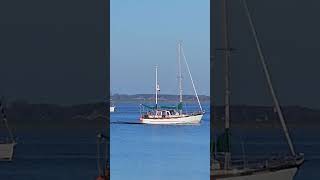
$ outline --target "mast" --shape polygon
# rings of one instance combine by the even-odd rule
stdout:
[[[224,169],[229,169],[230,167],[231,162],[230,143],[230,96],[229,81],[230,77],[229,68],[229,64],[230,54],[229,47],[228,26],[228,17],[227,0],[223,0],[222,3],[222,24],[223,22],[222,28],[222,32],[223,36],[222,45],[224,50],[225,70],[225,141],[226,145],[225,152],[225,160]]]
[[[181,64],[181,45],[182,41],[180,40],[178,43],[178,73],[179,89],[179,102],[182,103],[182,92],[183,94],[182,85],[182,79]],[[182,110],[180,110],[180,114],[182,114]]]
[[[256,31],[249,11],[247,5],[246,0],[243,0],[243,4],[249,21],[250,27],[254,37],[256,45],[260,58],[261,63],[263,67],[264,72],[268,83],[269,89],[271,93],[274,103],[276,109],[282,126],[292,155],[294,156],[296,155],[291,138],[290,137],[282,112],[277,98],[275,94],[274,88],[273,88],[269,72],[268,71],[267,67],[262,51],[260,44],[258,40]]]
[[[158,67],[156,64],[155,69],[155,82],[156,80],[155,85],[155,100],[156,110],[158,107],[158,93],[159,89],[158,78]]]
[[[182,102],[182,91],[183,93],[182,86],[182,79],[181,64],[181,41],[179,41],[178,44],[178,72],[179,88],[179,102]]]

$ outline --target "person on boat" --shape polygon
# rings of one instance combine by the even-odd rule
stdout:
[[[162,111],[162,118],[166,118],[166,111]]]

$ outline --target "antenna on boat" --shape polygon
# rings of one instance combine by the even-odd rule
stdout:
[[[271,93],[274,103],[276,109],[281,123],[283,129],[288,143],[290,149],[293,156],[295,156],[296,155],[291,138],[290,137],[282,112],[277,98],[275,94],[274,88],[273,88],[271,80],[267,67],[262,51],[257,35],[251,16],[247,5],[246,0],[242,0],[246,14],[248,18],[251,30],[253,34],[256,45],[260,58],[259,58],[261,63],[263,67],[264,72],[268,83],[269,89]]]
[[[194,83],[190,70],[190,69],[185,56],[182,45],[180,44],[181,53],[183,57],[185,63],[187,67],[188,72],[192,83],[193,89],[197,99],[201,112],[203,112],[203,110],[198,96]]]

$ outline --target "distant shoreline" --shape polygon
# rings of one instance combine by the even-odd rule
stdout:
[[[32,104],[25,102],[13,102],[8,105],[6,111],[8,121],[11,128],[16,129],[58,129],[97,129],[105,127],[107,120],[108,122],[107,112],[109,111],[106,102],[92,103],[66,106],[51,104]],[[265,129],[272,128],[281,128],[277,115],[273,107],[268,106],[231,105],[231,114],[232,126],[236,128],[247,129],[252,129],[261,128]],[[313,129],[320,126],[320,110],[297,106],[282,106],[283,114],[289,128],[296,128]],[[216,106],[214,109],[214,116],[210,118],[215,128],[223,127],[224,117],[224,106]],[[126,101],[136,103],[136,102],[143,103],[143,102],[135,100],[136,101]],[[123,103],[124,101],[116,101],[116,103]]]
[[[112,101],[115,102],[138,102],[142,103],[147,102],[154,102],[155,100],[155,95],[153,94],[137,94],[133,95],[121,94],[113,94],[111,97]],[[160,99],[157,99],[161,102],[176,102],[179,100],[179,96],[178,95],[164,94],[160,94],[158,98]],[[195,96],[196,95],[183,95],[183,101],[188,102],[196,102],[197,100]],[[210,96],[204,95],[199,95],[199,100],[202,102],[210,102]]]

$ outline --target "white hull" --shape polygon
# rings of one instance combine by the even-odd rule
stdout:
[[[291,167],[293,168],[279,170],[273,171],[267,171],[257,172],[252,174],[246,175],[241,175],[230,177],[228,177],[214,178],[214,175],[213,178],[213,179],[218,180],[293,180],[294,177],[297,171],[297,167]]]
[[[110,106],[110,112],[114,112],[115,111],[115,107],[114,106]]]
[[[203,116],[203,114],[198,114],[200,115],[194,115],[178,117],[164,118],[140,118],[141,122],[147,124],[198,124],[201,120]]]
[[[16,143],[1,143],[0,146],[0,160],[5,161],[11,161],[13,156],[14,149],[14,145],[15,147]]]

